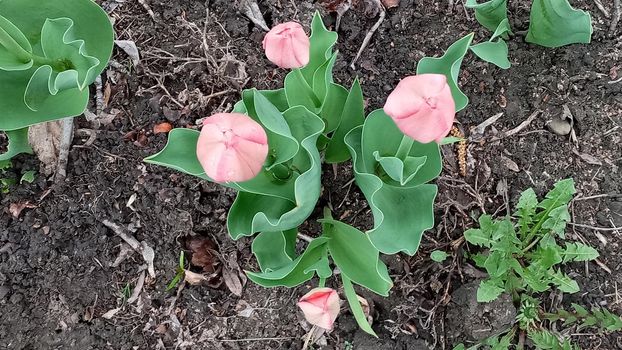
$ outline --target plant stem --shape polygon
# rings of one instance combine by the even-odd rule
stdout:
[[[45,57],[35,55],[31,55],[31,57],[34,66],[42,66],[47,65],[51,66],[54,71],[58,72],[62,72],[66,70],[67,70],[67,68],[63,63],[61,60],[56,59],[52,59]]]
[[[326,279],[324,278],[320,278],[319,281],[318,286],[319,288],[323,288],[325,287]]]
[[[406,135],[403,135],[403,136],[396,154],[396,157],[402,160],[403,161],[409,154],[414,143],[414,139],[413,139]]]

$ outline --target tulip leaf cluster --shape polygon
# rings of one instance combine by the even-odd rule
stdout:
[[[85,110],[89,97],[88,87],[105,68],[111,56],[113,44],[113,29],[107,14],[91,0],[67,0],[42,3],[37,0],[2,0],[0,4],[0,111],[0,131],[6,131],[12,145],[7,153],[0,155],[0,159],[8,159],[16,154],[31,151],[23,136],[30,125],[78,115]]]
[[[326,29],[317,12],[313,19],[308,53],[295,52],[295,60],[278,52],[297,39],[296,45],[303,43],[299,26],[290,23],[281,25],[274,35],[268,33],[263,43],[268,58],[274,63],[289,67],[301,60],[307,64],[294,68],[286,75],[283,88],[275,90],[246,89],[232,110],[251,119],[244,125],[259,124],[265,132],[270,150],[261,170],[247,181],[214,181],[237,191],[237,196],[228,213],[227,224],[229,234],[234,240],[244,236],[254,236],[252,249],[261,271],[247,273],[249,279],[265,287],[295,287],[318,276],[321,288],[333,274],[333,269],[338,267],[346,296],[361,328],[370,334],[374,334],[364,316],[353,286],[358,285],[386,297],[393,284],[379,254],[416,253],[424,231],[434,226],[433,206],[438,187],[429,183],[440,174],[442,167],[439,145],[451,127],[457,109],[463,109],[469,101],[456,85],[462,59],[470,47],[472,35],[457,43],[440,59],[426,59],[420,65],[421,71],[443,74],[422,78],[434,80],[439,96],[413,96],[408,103],[419,103],[434,116],[423,116],[431,126],[433,135],[421,135],[438,142],[420,143],[407,136],[403,129],[413,125],[413,120],[405,120],[403,126],[381,109],[365,117],[363,92],[357,78],[349,89],[333,81],[333,70],[337,57],[334,47],[338,35]],[[312,239],[302,251],[297,251],[298,227],[310,217],[315,209],[321,193],[322,163],[342,163],[351,158],[354,165],[355,180],[370,205],[374,219],[374,227],[366,232],[333,219],[329,210],[323,214],[321,235]],[[217,159],[201,159],[197,152],[197,146],[206,129],[175,129],[170,132],[167,144],[160,152],[145,159],[149,163],[166,166],[213,182],[203,165]],[[220,149],[234,147],[225,136],[209,140],[219,144]],[[330,323],[326,315],[307,316],[324,324]],[[223,135],[236,131],[230,125],[222,128]],[[405,95],[397,94],[395,107]],[[238,126],[242,134],[247,126]],[[418,88],[425,95],[429,89]],[[310,314],[313,308],[305,304]]]
[[[526,41],[532,43],[546,47],[558,47],[576,43],[590,43],[593,30],[592,27],[590,14],[581,10],[574,9],[567,0],[532,0],[529,26]],[[465,6],[474,9],[476,18],[481,25],[494,32],[498,30],[503,21],[507,19],[507,0],[491,0],[481,3],[476,0],[467,0]]]

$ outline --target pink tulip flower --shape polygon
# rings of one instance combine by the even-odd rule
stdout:
[[[307,321],[311,324],[327,330],[332,330],[334,322],[339,314],[340,308],[340,300],[336,290],[329,288],[315,288],[301,298],[297,304],[301,309]]]
[[[392,118],[400,130],[406,135],[421,143],[427,143],[435,141],[439,144],[451,129],[455,118],[455,104],[445,75],[437,74],[423,74],[403,78],[389,96],[384,106],[384,112]]]
[[[263,41],[263,45],[267,58],[279,67],[289,69],[302,67],[308,64],[310,55],[310,40],[303,28],[299,23],[293,22],[288,22],[274,26],[266,35]]]
[[[207,175],[216,182],[240,182],[252,179],[261,171],[269,151],[267,135],[261,125],[246,115],[238,113],[219,113],[205,119],[197,144],[197,157]]]

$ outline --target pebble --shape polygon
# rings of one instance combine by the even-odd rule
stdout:
[[[569,122],[562,120],[558,118],[555,118],[547,125],[550,131],[558,135],[563,136],[568,135],[571,131],[572,128]]]

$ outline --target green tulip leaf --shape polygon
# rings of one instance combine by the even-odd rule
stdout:
[[[33,153],[28,141],[28,128],[24,128],[11,131],[7,131],[5,132],[8,139],[8,147],[5,153],[0,154],[0,161],[4,161],[8,160],[12,158],[16,155],[22,153]]]
[[[330,263],[328,258],[325,254],[316,263],[312,265],[304,271],[305,273],[314,272],[318,275],[319,278],[326,279],[331,277],[332,275],[332,271],[330,267]]]
[[[329,238],[327,245],[329,253],[335,264],[340,270],[342,274],[355,283],[360,285],[382,296],[388,296],[388,292],[392,288],[393,284],[389,276],[386,265],[380,259],[379,252],[374,246],[366,234],[351,226],[328,217],[319,221],[323,224],[323,237]]]
[[[447,77],[447,81],[450,87],[456,106],[456,112],[460,111],[468,105],[469,100],[467,96],[462,92],[458,86],[458,78],[460,71],[462,61],[468,50],[475,34],[471,33],[457,41],[450,46],[442,57],[438,58],[425,57],[420,60],[417,66],[417,74],[432,73],[443,74]]]
[[[367,333],[377,338],[377,334],[373,330],[366,317],[351,280],[344,274],[341,275],[345,295],[351,310],[360,328]]]
[[[403,135],[391,119],[380,109],[370,114],[362,127],[354,128],[346,137],[346,143],[352,155],[356,182],[368,201],[374,217],[374,228],[367,232],[372,243],[381,253],[390,254],[401,252],[411,255],[415,254],[419,246],[423,232],[434,226],[433,205],[437,190],[437,186],[426,183],[439,176],[442,166],[439,147],[436,143],[422,144],[415,142],[408,156],[413,157],[426,157],[426,162],[404,186],[399,182],[383,174],[382,166],[375,156],[395,157]]]
[[[300,69],[293,69],[286,77],[284,83],[284,88],[289,106],[304,106],[309,110],[315,112],[319,111],[321,104],[320,100],[315,94],[312,87],[305,79]]]
[[[328,134],[335,131],[339,127],[344,108],[349,95],[348,90],[339,84],[331,83],[328,89],[325,101],[319,114],[321,118],[325,121],[326,127],[323,134]]]
[[[424,166],[427,161],[427,156],[417,157],[407,156],[404,161],[396,157],[384,157],[380,156],[378,150],[372,153],[382,168],[392,180],[399,182],[400,186],[404,186],[414,179],[418,171]]]
[[[324,24],[320,14],[316,11],[313,18],[311,27],[312,31],[310,38],[310,60],[308,64],[300,70],[304,78],[310,86],[314,86],[314,78],[316,71],[330,59],[332,55],[332,49],[337,41],[337,33],[327,30]],[[330,82],[326,81],[327,85]]]
[[[336,130],[332,135],[325,153],[325,161],[328,163],[337,163],[346,161],[351,157],[345,144],[345,135],[355,127],[362,125],[365,119],[364,110],[364,104],[363,93],[357,77],[354,82],[345,102],[341,115],[339,119],[339,124]]]
[[[27,70],[31,68],[33,64],[32,55],[32,47],[30,43],[23,33],[14,24],[4,17],[0,15],[0,70],[11,71]]]
[[[324,129],[324,124],[320,118],[302,106],[296,106],[287,110],[283,115],[289,126],[293,137],[297,140],[301,147],[291,162],[292,176],[287,182],[293,183],[294,189],[291,193],[293,200],[268,196],[257,193],[239,192],[237,197],[230,210],[228,218],[228,227],[230,235],[235,239],[263,231],[275,231],[288,230],[298,226],[311,214],[320,195],[321,160],[316,145],[318,138]],[[244,183],[238,186],[245,187]]]
[[[577,10],[572,7],[567,0],[533,0],[531,9],[529,29],[527,34],[526,41],[546,47],[558,47],[575,43],[590,43],[593,30],[591,22],[591,17],[589,13],[582,10]]]
[[[475,9],[475,17],[480,24],[491,31],[495,31],[501,21],[507,18],[507,0],[490,0],[483,3],[478,3],[477,0],[467,0],[464,7]]]
[[[6,62],[6,51],[17,52],[17,56],[24,62],[25,53],[30,55],[32,65],[29,69],[11,70],[0,70],[0,130],[15,130],[39,123],[79,115],[84,111],[90,94],[87,88],[105,68],[111,55],[113,46],[113,29],[107,14],[92,0],[68,0],[47,2],[43,6],[40,0],[1,0],[0,11],[3,17],[0,33],[9,34],[12,43],[17,43],[19,47],[5,45],[7,36],[0,34],[4,39],[0,39],[0,62]],[[24,35],[16,34],[15,27]],[[28,44],[24,43],[24,38],[28,39]]]
[[[297,233],[296,229],[291,230],[275,232],[262,232],[257,235],[253,241],[252,246],[252,251],[258,262],[262,272],[272,272],[292,263],[295,258],[295,248]]]
[[[505,17],[499,24],[495,30],[489,41],[493,41],[498,38],[502,38],[505,40],[509,39],[509,35],[513,34],[510,27],[509,20]]]
[[[326,98],[327,92],[331,83],[333,83],[333,79],[332,75],[334,66],[337,58],[337,52],[335,52],[329,59],[316,70],[312,83],[312,88],[315,95],[320,101],[323,106]]]
[[[313,278],[315,271],[312,267],[316,265],[320,260],[326,257],[327,251],[327,244],[328,239],[324,237],[313,239],[302,254],[290,263],[278,269],[259,273],[246,271],[248,278],[255,283],[264,287],[277,287],[282,286],[291,288],[301,284]]]
[[[500,38],[493,42],[485,42],[471,46],[470,48],[473,53],[483,60],[487,62],[491,63],[503,69],[507,69],[511,67],[511,63],[508,59],[508,47],[505,41]]]

